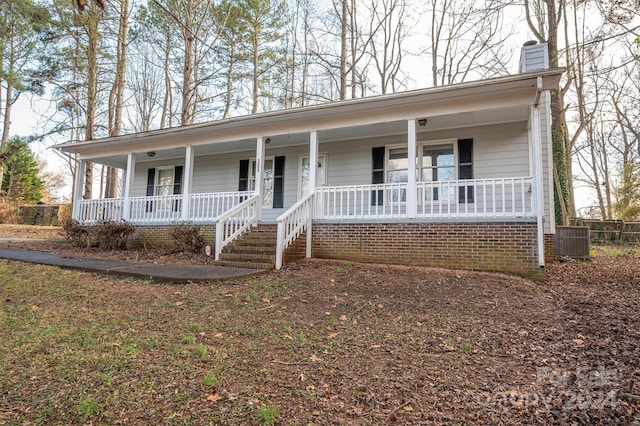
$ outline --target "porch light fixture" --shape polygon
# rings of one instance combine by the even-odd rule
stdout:
[[[154,151],[150,151],[146,153],[147,156],[151,158],[153,158],[156,154],[156,152]]]
[[[422,118],[417,120],[419,126],[422,127],[426,126],[427,122],[427,120],[426,118]]]
[[[271,139],[270,138],[266,138],[265,140],[265,144],[269,144],[271,141]]]
[[[322,168],[323,167],[320,161],[318,161],[317,167],[320,168]]]

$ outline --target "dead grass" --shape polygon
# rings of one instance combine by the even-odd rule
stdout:
[[[632,379],[640,372],[638,363],[640,259],[636,257],[609,258],[610,262],[569,262],[552,266],[547,284],[505,275],[321,261],[300,262],[262,276],[212,284],[162,285],[133,280],[115,280],[95,275],[0,260],[0,424],[333,424],[568,423],[627,423],[638,419],[639,402],[628,396],[640,394]],[[595,372],[615,373],[607,383],[590,380]],[[615,393],[613,398],[596,400],[597,395]]]

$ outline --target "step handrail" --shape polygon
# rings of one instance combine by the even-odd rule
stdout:
[[[281,269],[283,262],[283,258],[284,252],[287,248],[302,232],[307,231],[307,238],[306,257],[311,257],[310,242],[311,242],[313,203],[315,192],[312,192],[300,200],[285,212],[278,217],[277,222],[276,267],[276,269]]]
[[[252,226],[257,226],[258,222],[258,213],[259,203],[261,198],[258,194],[254,194],[246,200],[234,207],[228,210],[215,218],[216,228],[216,233],[215,260],[219,260],[222,251],[224,247],[244,233]]]

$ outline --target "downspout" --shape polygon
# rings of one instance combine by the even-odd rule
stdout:
[[[533,104],[531,108],[531,133],[533,150],[534,182],[534,198],[537,223],[537,240],[538,262],[539,267],[544,268],[545,264],[544,237],[544,188],[543,186],[541,132],[540,109],[540,101],[543,88],[542,76],[537,76],[537,86]]]

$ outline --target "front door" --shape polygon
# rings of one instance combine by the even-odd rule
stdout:
[[[263,208],[273,208],[274,200],[274,156],[265,157],[264,161],[263,178],[263,186],[262,190]],[[252,158],[250,168],[250,191],[256,191],[256,160]]]

